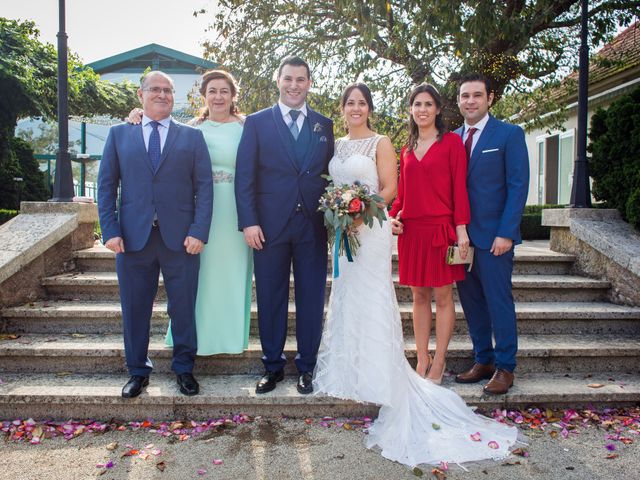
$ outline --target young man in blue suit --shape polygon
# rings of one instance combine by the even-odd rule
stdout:
[[[464,280],[457,283],[460,298],[473,344],[475,363],[469,370],[456,376],[456,383],[474,383],[486,379],[491,379],[484,387],[484,392],[504,395],[513,384],[517,349],[517,327],[511,280],[513,267],[514,245],[521,243],[519,227],[528,193],[529,177],[528,153],[522,128],[495,119],[488,112],[494,97],[489,81],[482,75],[472,74],[463,77],[459,83],[458,105],[465,120],[465,125],[455,132],[461,136],[467,150],[468,162],[467,183],[471,209],[471,222],[468,227],[469,237],[476,250],[473,267]]]
[[[333,127],[331,120],[312,110],[306,103],[306,96],[311,86],[310,67],[299,57],[287,57],[279,65],[277,81],[279,100],[274,106],[247,116],[237,155],[235,186],[239,227],[244,233],[246,242],[254,251],[254,269],[260,334],[265,372],[256,385],[256,392],[260,394],[273,390],[284,377],[285,357],[283,353],[287,332],[289,281],[292,264],[295,288],[297,353],[295,361],[298,372],[297,390],[304,395],[313,392],[312,375],[321,338],[327,273],[327,236],[317,204],[327,184],[321,176],[327,173],[334,146]]]
[[[174,343],[172,369],[176,374],[181,394],[196,395],[200,388],[192,373],[196,351],[195,305],[200,253],[208,239],[213,203],[213,187],[210,157],[201,131],[173,121],[171,117],[174,102],[172,78],[161,72],[152,70],[143,77],[138,94],[143,110],[142,124],[122,124],[110,128],[101,162],[98,180],[98,207],[105,246],[116,253],[116,265],[121,301],[126,362],[131,377],[122,390],[122,397],[137,397],[149,382],[152,364],[148,357],[148,347],[153,304],[157,291],[160,270],[163,275]]]

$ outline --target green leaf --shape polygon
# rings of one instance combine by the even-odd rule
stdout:
[[[332,210],[331,209],[327,209],[324,213],[324,217],[325,225],[328,226],[333,226],[334,224],[334,214]]]

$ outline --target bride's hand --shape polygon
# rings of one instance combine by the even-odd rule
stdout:
[[[360,217],[354,219],[352,225],[355,229],[356,228],[362,225],[364,221],[362,217]]]
[[[143,110],[140,108],[136,108],[132,109],[128,116],[125,120],[127,123],[136,125],[141,123],[143,114]]]

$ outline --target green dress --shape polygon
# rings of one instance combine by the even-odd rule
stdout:
[[[245,243],[243,233],[238,231],[238,223],[234,190],[234,180],[237,150],[242,132],[242,127],[238,122],[220,123],[206,120],[197,127],[202,130],[211,158],[214,182],[214,193],[213,216],[210,231],[209,240],[200,256],[199,280],[195,314],[196,318],[198,355],[210,355],[222,353],[240,353],[247,348],[250,325],[250,313],[253,263],[251,250]],[[167,345],[173,346],[170,327],[166,339]]]

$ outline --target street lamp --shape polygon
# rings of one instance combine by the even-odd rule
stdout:
[[[574,170],[572,187],[570,201],[570,206],[574,208],[591,208],[591,199],[588,168],[588,162],[586,154],[587,136],[588,88],[589,65],[588,52],[588,0],[581,0],[581,43],[579,51],[579,74],[578,107],[577,146],[577,155],[574,164]]]
[[[58,43],[58,131],[59,139],[58,151],[56,157],[56,164],[54,181],[53,196],[50,201],[55,202],[71,202],[74,195],[70,154],[68,150],[68,75],[67,52],[67,35],[65,29],[65,0],[59,0],[59,31],[57,35]]]

